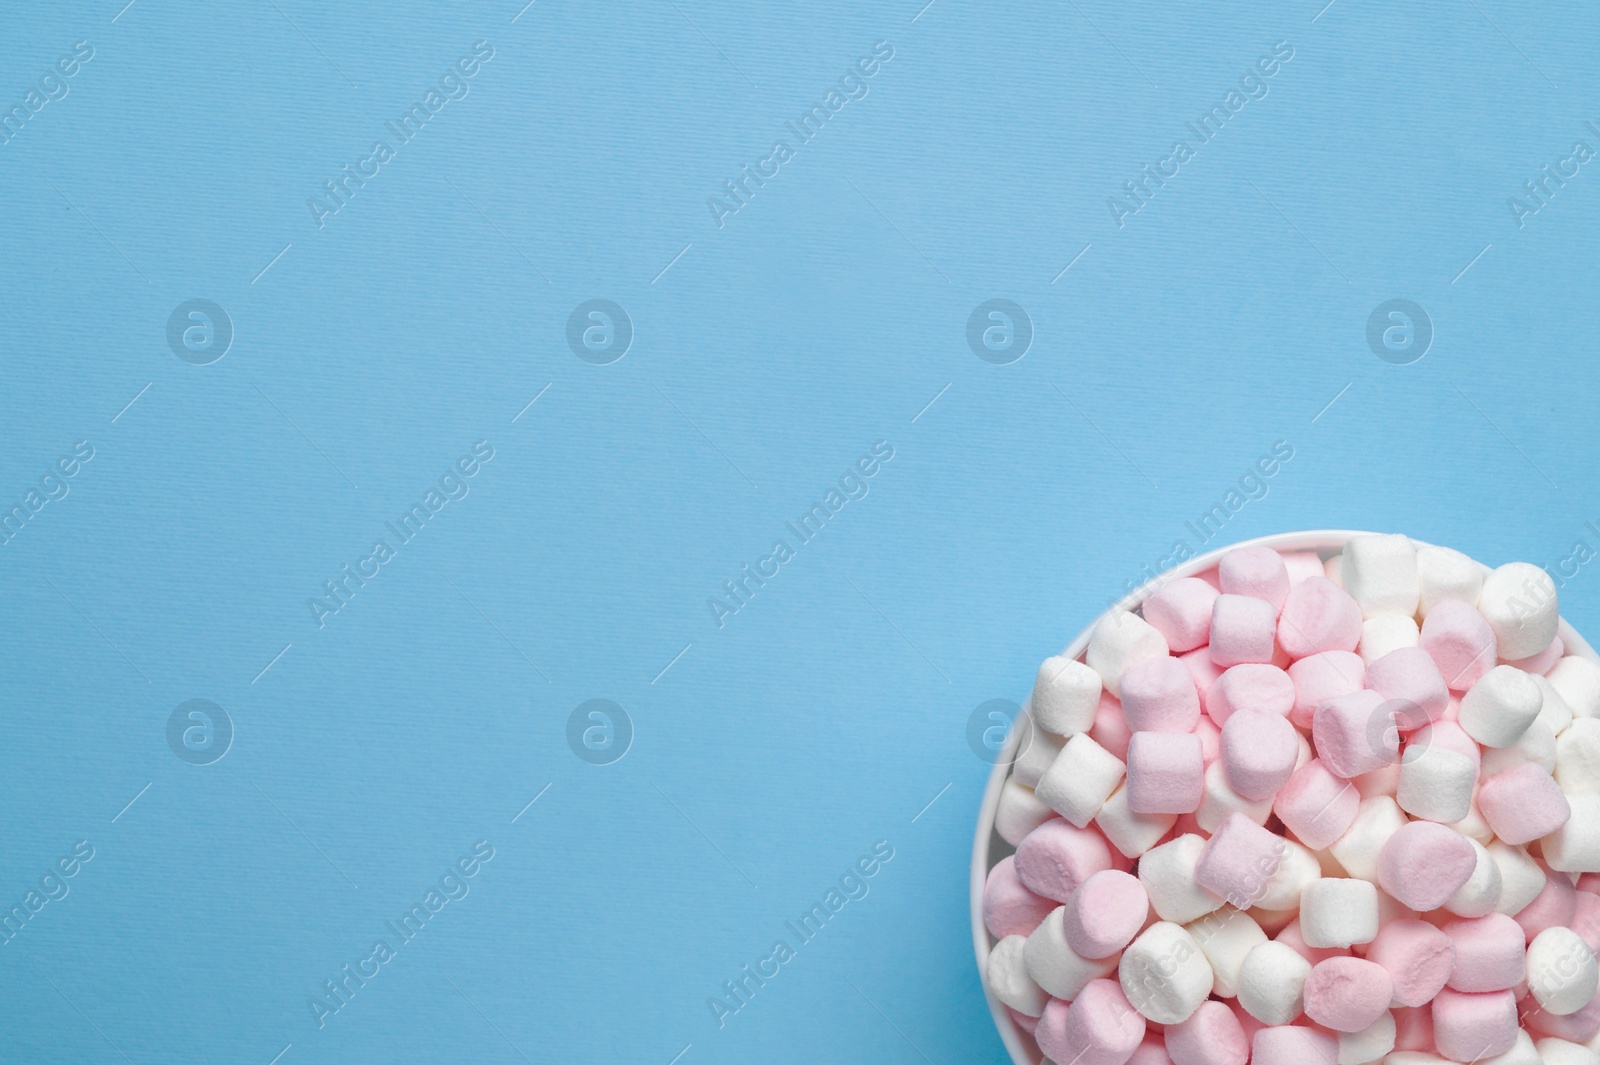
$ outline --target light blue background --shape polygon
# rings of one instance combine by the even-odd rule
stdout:
[[[79,439],[96,455],[0,552],[6,625],[0,903],[11,907],[81,838],[97,855],[0,953],[4,1058],[30,1062],[638,1061],[1002,1062],[971,955],[966,871],[985,766],[964,739],[968,714],[985,699],[1023,697],[1039,659],[1058,649],[1281,439],[1295,454],[1218,540],[1317,526],[1401,530],[1484,558],[1557,564],[1600,514],[1594,482],[1597,189],[1587,167],[1520,229],[1505,202],[1600,120],[1593,11],[1503,2],[1170,5],[1108,2],[744,5],[700,1],[350,4],[112,1],[8,7],[0,19],[0,102],[8,109],[79,39],[96,55],[0,152],[4,223],[0,499],[8,510]],[[481,838],[497,851],[470,887],[319,1031],[307,1002]],[[305,203],[482,38],[495,58],[320,231]],[[878,839],[896,856],[724,1029],[706,1005]],[[880,439],[895,458],[720,631],[706,603]],[[306,604],[479,439],[496,456],[321,630]],[[1295,58],[1122,229],[1105,204],[1282,39]],[[721,229],[705,204],[882,39],[895,57]],[[222,704],[238,731],[225,759],[195,768],[167,748],[167,715],[193,697]],[[196,296],[226,307],[237,335],[221,362],[190,366],[165,345],[168,313]],[[622,704],[637,731],[626,758],[595,768],[567,749],[567,715],[593,697]],[[991,366],[966,347],[968,313],[994,296],[1026,307],[1037,335],[1020,362]],[[566,347],[568,313],[592,297],[625,306],[637,335],[623,360],[595,367]],[[1422,361],[1391,366],[1366,346],[1367,316],[1392,297],[1421,303],[1437,333]],[[1583,632],[1600,622],[1600,565],[1563,587],[1563,610]]]

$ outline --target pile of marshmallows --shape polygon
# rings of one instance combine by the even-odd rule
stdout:
[[[1518,562],[1492,570],[1453,550],[1415,544],[1403,535],[1361,535],[1332,558],[1246,546],[1228,553],[1213,572],[1167,582],[1134,612],[1114,610],[1098,623],[1082,661],[1052,656],[1041,665],[1031,700],[1034,729],[1001,793],[995,829],[1015,850],[988,873],[981,908],[993,938],[985,982],[1050,1060],[1065,1065],[1263,1065],[1600,1064],[1600,666],[1564,652],[1554,582],[1538,567]]]

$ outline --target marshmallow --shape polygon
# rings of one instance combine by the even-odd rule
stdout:
[[[1474,851],[1476,862],[1473,873],[1462,887],[1446,901],[1443,907],[1451,913],[1463,918],[1477,918],[1496,912],[1502,893],[1502,880],[1500,868],[1482,843],[1469,837]]]
[[[1494,634],[1486,619],[1473,607],[1464,602],[1452,599],[1443,601],[1426,619],[1420,629],[1419,645],[1431,658],[1451,691],[1466,691],[1495,665],[1497,648]]]
[[[1052,811],[1035,794],[1033,790],[1023,785],[1014,776],[1008,778],[1002,786],[1000,797],[996,812],[995,827],[998,834],[1009,844],[1016,846],[1034,829],[1052,816]]]
[[[1332,774],[1320,760],[1312,760],[1293,772],[1274,800],[1273,809],[1289,831],[1306,846],[1318,850],[1326,848],[1349,828],[1356,816],[1361,796],[1349,780]]]
[[[1033,931],[1054,907],[1053,901],[1035,895],[1022,885],[1015,872],[1014,857],[1007,855],[991,869],[985,881],[982,902],[984,925],[997,940],[1010,935],[1026,935]]]
[[[1199,808],[1203,790],[1204,765],[1200,738],[1190,733],[1135,731],[1130,740],[1127,763],[1127,787],[1130,810],[1143,814],[1168,814],[1191,813]],[[1291,733],[1289,740],[1291,762],[1293,753],[1292,726],[1278,718]],[[1194,696],[1194,688],[1185,680],[1189,693]]]
[[[1452,939],[1455,960],[1448,983],[1449,988],[1465,992],[1485,992],[1511,989],[1523,980],[1525,973],[1525,942],[1522,930],[1515,920],[1505,915],[1496,913],[1479,918],[1452,921],[1444,925],[1442,931]]]
[[[1396,1036],[1396,1026],[1393,1014],[1386,1010],[1370,1025],[1360,1032],[1339,1034],[1338,1065],[1361,1065],[1379,1060],[1394,1048]]]
[[[1063,930],[1069,945],[1080,956],[1092,959],[1107,958],[1122,950],[1144,926],[1149,910],[1148,896],[1139,879],[1131,874],[1115,870],[1106,870],[1091,875],[1073,893],[1064,906]]]
[[[1312,577],[1324,578],[1324,561],[1316,551],[1298,551],[1296,552],[1283,552],[1282,557],[1291,581],[1291,587],[1299,584]]]
[[[1323,873],[1317,855],[1306,847],[1288,840],[1282,840],[1282,855],[1278,865],[1254,900],[1254,908],[1270,911],[1296,910],[1305,887],[1319,878]]]
[[[1431,910],[1440,906],[1468,881],[1476,865],[1476,856],[1471,844],[1466,838],[1443,825],[1425,821],[1409,822],[1395,832],[1381,848],[1378,865],[1378,882],[1386,892],[1405,905],[1417,911]]]
[[[1250,1048],[1249,1041],[1238,1018],[1229,1006],[1219,1001],[1208,1001],[1201,1004],[1189,1018],[1178,1024],[1168,1027],[1165,1033],[1166,1049],[1174,1065],[1246,1065]]]
[[[1397,762],[1358,776],[1352,782],[1363,800],[1380,795],[1392,797],[1398,792],[1401,765]]]
[[[1141,608],[1142,617],[1164,637],[1171,652],[1182,653],[1201,647],[1208,643],[1213,605],[1220,592],[1210,584],[1197,578],[1189,577],[1171,581],[1145,600]]]
[[[1311,727],[1314,712],[1317,706],[1326,701],[1362,690],[1365,685],[1365,663],[1359,655],[1345,651],[1327,651],[1296,661],[1289,667],[1288,672],[1295,689],[1295,697],[1290,716],[1293,723],[1302,728]]]
[[[1054,1061],[1082,1065],[1124,1065],[1133,1055],[1146,1035],[1146,1024],[1130,1008],[1128,1001],[1116,984],[1109,980],[1094,980],[1070,1004],[1054,1001],[1048,1004],[1035,1031],[1035,1038],[1043,1052]]]
[[[1514,915],[1534,901],[1546,885],[1545,872],[1523,848],[1496,841],[1486,845],[1486,850],[1499,869],[1502,884],[1500,900],[1496,908],[1497,912]]]
[[[1267,1025],[1285,1025],[1303,1013],[1303,989],[1313,964],[1286,944],[1279,942],[1267,942],[1252,947],[1240,968],[1237,995],[1240,1006],[1256,1019]]]
[[[1567,877],[1556,873],[1545,873],[1545,884],[1533,901],[1511,916],[1523,930],[1525,938],[1530,940],[1548,927],[1570,926],[1576,914],[1576,890]]]
[[[1128,1060],[1127,1065],[1175,1065],[1165,1044],[1163,1036],[1148,1031],[1144,1038]]]
[[[1328,700],[1318,706],[1313,716],[1312,737],[1318,756],[1326,768],[1336,775],[1348,779],[1392,763],[1398,759],[1398,736],[1394,729],[1395,704],[1385,702],[1384,697],[1375,691],[1365,690]]]
[[[1103,617],[1093,631],[1085,657],[1088,665],[1099,675],[1106,690],[1120,697],[1120,685],[1123,675],[1129,668],[1142,662],[1167,657],[1169,649],[1162,634],[1143,619],[1127,611],[1114,609]]]
[[[1198,691],[1205,693],[1224,671],[1210,659],[1209,647],[1203,646],[1180,655],[1179,659],[1191,673]]]
[[[1102,834],[1093,828],[1079,828],[1059,818],[1051,818],[1029,833],[1017,847],[1014,864],[1019,881],[1036,895],[1059,902],[1065,902],[1076,888],[1091,875],[1112,868],[1110,850]]]
[[[1232,813],[1207,841],[1196,868],[1196,881],[1240,909],[1247,909],[1258,898],[1277,869],[1287,850],[1286,841],[1238,813]]]
[[[1537,720],[1548,725],[1553,733],[1559,736],[1570,724],[1574,718],[1571,708],[1564,699],[1545,677],[1535,674],[1529,674],[1542,696],[1542,706]]]
[[[1445,932],[1422,920],[1406,918],[1384,924],[1367,949],[1366,958],[1384,968],[1392,980],[1394,1005],[1406,1007],[1424,1007],[1446,986],[1454,965],[1454,942]]]
[[[1542,1061],[1534,1041],[1525,1030],[1519,1030],[1513,1047],[1504,1053],[1480,1060],[1476,1065],[1541,1065]]]
[[[1183,733],[1192,731],[1200,715],[1199,695],[1189,670],[1175,658],[1161,658],[1140,663],[1129,668],[1122,678],[1121,703],[1128,727],[1132,731],[1153,731]]]
[[[1204,762],[1208,765],[1218,760],[1221,752],[1221,730],[1208,718],[1202,717],[1195,726],[1194,735],[1200,738]]]
[[[1523,1025],[1537,1038],[1546,1037],[1586,1043],[1593,1047],[1600,1036],[1600,996],[1593,1000],[1575,1013],[1567,1015],[1552,1014],[1541,1007],[1530,996],[1521,1003]]]
[[[1367,881],[1357,879],[1319,878],[1306,886],[1300,899],[1300,934],[1306,945],[1315,948],[1344,947],[1371,942],[1379,932],[1378,894],[1376,887]]]
[[[1284,559],[1277,551],[1261,546],[1235,548],[1223,556],[1218,566],[1218,576],[1222,593],[1254,597],[1269,602],[1276,612],[1281,610],[1290,591],[1290,578]]]
[[[1006,1013],[1020,1029],[1032,1035],[1036,1029],[1040,1018],[1031,1016],[1006,1006]]]
[[[1385,700],[1403,705],[1396,712],[1401,731],[1409,731],[1442,717],[1449,701],[1449,691],[1437,665],[1425,649],[1418,647],[1405,647],[1390,652],[1368,663],[1366,674],[1367,686],[1382,695]]]
[[[1600,987],[1600,967],[1584,939],[1570,928],[1552,927],[1541,932],[1528,944],[1526,954],[1526,972],[1529,992],[1546,1012],[1560,1016],[1575,1013],[1589,1003]]]
[[[1499,839],[1512,844],[1522,844],[1555,831],[1567,822],[1571,815],[1569,802],[1551,775],[1530,762],[1490,777],[1479,787],[1478,800],[1479,808]]]
[[[1380,795],[1362,801],[1351,827],[1329,847],[1329,851],[1350,876],[1374,882],[1378,882],[1381,854],[1388,841],[1408,822],[1393,798]]]
[[[1095,670],[1082,662],[1058,656],[1053,656],[1044,660],[1037,674],[1031,702],[1032,713],[1037,723],[1048,732],[1067,737],[1087,730],[1093,725],[1102,686],[1101,678]]]
[[[1287,716],[1293,707],[1296,693],[1294,683],[1289,674],[1275,665],[1260,663],[1244,663],[1227,668],[1206,691],[1205,707],[1208,716],[1219,726],[1223,726],[1234,711],[1245,708]]]
[[[1264,825],[1272,813],[1273,801],[1271,797],[1256,801],[1247,800],[1237,794],[1227,783],[1225,768],[1220,760],[1207,766],[1204,777],[1204,792],[1199,809],[1196,813],[1196,821],[1201,830],[1213,834],[1228,816],[1237,812],[1259,825]]]
[[[1600,872],[1600,794],[1576,794],[1567,799],[1573,815],[1566,823],[1543,839],[1541,849],[1545,862],[1553,869],[1565,872]]]
[[[1569,655],[1560,659],[1546,675],[1547,680],[1570,707],[1575,717],[1580,718],[1600,717],[1600,666],[1582,657]]]
[[[1368,619],[1363,623],[1362,636],[1357,650],[1365,663],[1370,663],[1397,649],[1418,647],[1420,642],[1420,630],[1416,622],[1409,616],[1395,615],[1385,615]]]
[[[1570,797],[1577,794],[1600,794],[1600,718],[1579,717],[1557,737],[1554,777],[1563,793]]]
[[[1210,645],[1211,657],[1216,664],[1225,668],[1244,663],[1272,663],[1278,612],[1269,602],[1259,598],[1224,593],[1218,597],[1213,608]]]
[[[1182,924],[1186,924],[1221,907],[1225,900],[1202,886],[1195,879],[1195,871],[1206,842],[1199,835],[1185,834],[1149,850],[1139,859],[1138,876],[1147,893],[1151,907],[1162,920]]]
[[[1094,724],[1089,735],[1110,753],[1120,759],[1125,759],[1127,746],[1131,733],[1119,699],[1108,692],[1103,692],[1097,705]]]
[[[1342,555],[1334,554],[1324,561],[1324,577],[1342,588],[1344,587],[1342,576]]]
[[[1090,982],[1103,978],[1116,969],[1117,958],[1087,959],[1072,950],[1065,937],[1064,925],[1065,907],[1057,907],[1027,936],[1023,954],[1027,974],[1036,984],[1056,999],[1069,1000],[1077,997]]]
[[[1064,740],[1034,725],[1028,726],[1022,742],[1022,747],[1013,764],[1012,779],[1030,788],[1036,785],[1064,745]]]
[[[1251,1065],[1322,1065],[1337,1061],[1337,1042],[1335,1037],[1308,1026],[1285,1025],[1262,1028],[1253,1035]]]
[[[986,968],[987,985],[996,997],[1009,1008],[1030,1017],[1037,1017],[1042,1013],[1049,996],[1027,974],[1023,958],[1026,937],[1019,935],[1003,937],[991,950]]]
[[[1585,1045],[1555,1038],[1546,1038],[1538,1041],[1535,1046],[1539,1061],[1547,1065],[1600,1065],[1600,1055]]]
[[[1575,895],[1576,910],[1570,928],[1581,937],[1593,952],[1600,951],[1600,896],[1581,889]],[[1584,874],[1591,878],[1596,874]]]
[[[1432,1002],[1432,1016],[1437,1050],[1446,1057],[1461,1062],[1477,1062],[1488,1056],[1504,1053],[1514,1046],[1518,1029],[1518,1017],[1514,995],[1509,990],[1483,993],[1466,993],[1445,989]]]
[[[1125,775],[1125,764],[1085,733],[1078,733],[1070,738],[1034,790],[1038,798],[1079,828],[1086,827]]]
[[[1459,724],[1474,740],[1488,747],[1501,748],[1510,746],[1517,741],[1539,715],[1543,702],[1541,691],[1530,676],[1511,666],[1500,665],[1493,668],[1470,687],[1462,697],[1459,709]]]
[[[1222,729],[1220,753],[1230,787],[1240,796],[1253,801],[1271,798],[1294,771],[1300,748],[1298,734],[1285,716],[1259,710],[1243,709],[1232,714]],[[1594,722],[1600,729],[1600,718]]]
[[[1512,562],[1495,569],[1485,579],[1477,607],[1495,632],[1499,654],[1505,661],[1526,658],[1545,649],[1556,637],[1559,624],[1558,601],[1553,580],[1545,571],[1529,563]]]
[[[1112,792],[1096,816],[1095,823],[1115,849],[1127,858],[1136,858],[1155,846],[1173,827],[1176,821],[1176,814],[1144,814],[1133,811],[1130,804],[1130,792],[1126,785]]]
[[[1448,824],[1460,821],[1468,816],[1476,786],[1479,766],[1478,759],[1438,742],[1408,743],[1403,753],[1396,799],[1401,808],[1413,817]]]
[[[1119,981],[1128,1002],[1144,1017],[1159,1024],[1177,1024],[1187,1019],[1210,994],[1214,985],[1213,971],[1199,945],[1185,928],[1163,920],[1150,926],[1125,949],[1118,965]]]
[[[1333,957],[1314,965],[1303,989],[1305,1013],[1312,1020],[1335,1031],[1346,1033],[1360,1032],[1377,1022],[1388,1010],[1392,994],[1392,983],[1386,971],[1375,963],[1355,957]]]
[[[1362,614],[1359,606],[1351,596],[1336,584],[1321,577],[1313,577],[1291,589],[1281,611],[1276,632],[1278,643],[1291,658],[1299,659],[1331,651],[1353,652],[1358,646],[1362,633]]]
[[[1432,1050],[1434,1043],[1430,1004],[1415,1008],[1397,1008],[1391,1011],[1396,1021],[1396,1046],[1398,1051],[1413,1051]],[[1429,1054],[1418,1053],[1407,1055],[1390,1054],[1384,1064],[1389,1065],[1397,1056],[1406,1057],[1427,1058],[1433,1061],[1444,1061]]]
[[[1503,748],[1486,748],[1482,754],[1479,779],[1485,779],[1525,764],[1537,765],[1546,772],[1553,774],[1554,770],[1557,743],[1555,735],[1549,726],[1536,719],[1511,746]]]
[[[1544,650],[1526,658],[1506,662],[1526,672],[1544,675],[1565,655],[1565,644],[1559,633]]]
[[[1345,544],[1340,567],[1341,580],[1345,589],[1359,604],[1366,619],[1387,615],[1411,616],[1417,613],[1420,595],[1420,586],[1417,552],[1409,538],[1400,534],[1386,535],[1365,535],[1353,537]]]
[[[1246,957],[1254,947],[1268,942],[1266,934],[1247,913],[1228,907],[1201,918],[1185,927],[1200,947],[1213,972],[1214,979],[1213,992],[1222,997],[1234,997],[1238,994],[1241,968]]]
[[[1477,605],[1483,584],[1484,570],[1481,564],[1460,552],[1447,548],[1432,546],[1417,547],[1417,566],[1419,582],[1419,593],[1418,613],[1424,618],[1430,617],[1436,607],[1448,601],[1459,601],[1472,608]]]

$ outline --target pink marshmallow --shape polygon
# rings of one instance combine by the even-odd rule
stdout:
[[[1091,738],[1113,755],[1125,761],[1131,731],[1119,700],[1109,692],[1103,692],[1097,706],[1094,723],[1090,732]]]
[[[1526,658],[1507,663],[1529,673],[1546,674],[1565,654],[1564,641],[1558,636],[1544,650]]]
[[[1167,1051],[1175,1065],[1245,1065],[1249,1057],[1250,1045],[1238,1016],[1225,1002],[1208,999],[1184,1022],[1168,1027],[1165,1034]]]
[[[1315,708],[1325,701],[1362,690],[1365,685],[1365,664],[1359,655],[1349,651],[1335,650],[1311,655],[1292,664],[1287,671],[1295,690],[1295,696],[1290,715],[1291,722],[1301,728],[1311,728]]]
[[[1319,554],[1313,551],[1303,552],[1283,552],[1282,556],[1290,579],[1291,586],[1296,586],[1313,577],[1325,578],[1325,565]]]
[[[1206,691],[1205,700],[1206,713],[1220,728],[1235,710],[1246,708],[1287,716],[1293,705],[1295,690],[1293,682],[1284,670],[1274,665],[1261,663],[1248,663],[1233,666],[1224,671]]]
[[[1565,824],[1571,816],[1571,806],[1551,775],[1538,764],[1526,762],[1488,778],[1478,788],[1477,802],[1481,813],[1497,837],[1506,843],[1520,845],[1554,832]]]
[[[1009,1007],[1006,1007],[1007,1012],[1019,1028],[1031,1035],[1035,1032],[1040,1018],[1029,1016]]]
[[[1221,730],[1208,717],[1202,716],[1195,726],[1194,733],[1201,741],[1202,755],[1205,764],[1209,766],[1220,757],[1221,747]]]
[[[1431,1010],[1436,1048],[1441,1055],[1454,1061],[1473,1062],[1504,1053],[1514,1045],[1519,1024],[1515,997],[1510,990],[1484,993],[1466,993],[1445,989],[1434,999]]]
[[[1150,1032],[1145,1037],[1128,1061],[1128,1065],[1175,1065],[1161,1035]]]
[[[1274,941],[1286,945],[1314,965],[1327,958],[1348,955],[1349,951],[1342,948],[1315,948],[1307,945],[1301,934],[1298,917],[1291,921],[1274,937]]]
[[[1220,754],[1228,784],[1241,797],[1255,802],[1273,795],[1292,773],[1300,750],[1298,733],[1286,718],[1275,713],[1253,709],[1239,709],[1232,714],[1222,729]]]
[[[1221,675],[1223,671],[1211,659],[1208,646],[1202,646],[1191,651],[1182,654],[1177,657],[1189,670],[1193,678],[1198,692],[1204,695]]]
[[[1401,732],[1408,732],[1441,718],[1449,701],[1449,691],[1438,667],[1428,652],[1419,647],[1401,647],[1368,664],[1366,672],[1366,685],[1388,701],[1399,705],[1396,709],[1396,720]]]
[[[1487,619],[1472,606],[1460,600],[1446,599],[1434,606],[1421,626],[1420,647],[1431,656],[1450,691],[1464,692],[1496,665],[1496,639]]]
[[[1496,912],[1479,918],[1454,920],[1444,925],[1442,930],[1453,941],[1455,961],[1447,984],[1451,989],[1463,992],[1489,992],[1512,989],[1525,978],[1525,941],[1522,929],[1511,917]]]
[[[1577,899],[1577,889],[1560,873],[1546,872],[1546,885],[1533,900],[1513,917],[1524,932],[1525,938],[1530,941],[1541,932],[1551,927],[1570,927],[1576,915]]]
[[[1251,1065],[1331,1065],[1338,1061],[1338,1042],[1334,1036],[1310,1026],[1286,1025],[1261,1028],[1255,1033],[1252,1042]]]
[[[1592,953],[1600,954],[1600,897],[1588,891],[1582,890],[1575,893],[1575,913],[1568,926],[1581,937]]]
[[[1010,935],[1029,935],[1055,907],[1054,901],[1037,895],[1027,889],[1018,878],[1015,869],[1014,856],[1007,855],[991,869],[985,882],[982,904],[985,927],[998,940]]]
[[[1265,547],[1239,547],[1224,555],[1217,569],[1222,593],[1254,597],[1269,602],[1276,612],[1281,610],[1290,591],[1290,579],[1284,559],[1275,551]]]
[[[1555,1015],[1543,1010],[1530,994],[1521,1004],[1521,1014],[1524,1026],[1537,1036],[1548,1036],[1583,1043],[1590,1041],[1600,1034],[1600,992],[1576,1013],[1565,1015]]]
[[[1328,700],[1317,707],[1312,720],[1313,742],[1318,755],[1328,770],[1336,775],[1349,779],[1393,763],[1398,759],[1398,738],[1390,713],[1392,706],[1376,691],[1364,690]]]
[[[1427,821],[1413,821],[1401,826],[1384,844],[1379,855],[1379,883],[1383,890],[1413,910],[1423,912],[1440,907],[1466,883],[1476,868],[1476,853],[1468,839],[1447,826]]]
[[[1419,1007],[1427,1005],[1449,981],[1454,965],[1454,941],[1444,931],[1422,920],[1404,918],[1389,922],[1381,927],[1377,937],[1367,946],[1366,959],[1385,968],[1393,983],[1393,1000],[1398,1006]]]
[[[1244,663],[1271,663],[1274,657],[1277,612],[1269,602],[1259,598],[1224,593],[1218,597],[1213,608],[1210,647],[1211,657],[1216,664],[1225,668]]]
[[[1273,809],[1288,830],[1306,847],[1316,851],[1324,850],[1348,829],[1356,817],[1361,799],[1358,789],[1347,779],[1333,775],[1320,760],[1313,759],[1294,771],[1275,798]]]
[[[1107,979],[1098,979],[1090,982],[1070,1005],[1054,999],[1047,1004],[1034,1034],[1040,1048],[1054,1062],[1076,1062],[1080,1065],[1125,1065],[1145,1038],[1147,1027],[1144,1018],[1134,1011],[1117,982]]]
[[[1093,874],[1112,868],[1110,849],[1103,835],[1097,828],[1078,828],[1061,818],[1052,817],[1030,832],[1019,844],[1014,857],[1015,872],[1021,884],[1036,895],[1059,902],[1065,902],[1076,888]]]
[[[1202,849],[1195,871],[1196,882],[1240,909],[1247,909],[1260,897],[1288,850],[1285,841],[1239,812],[1232,812],[1221,824]]]
[[[1304,986],[1304,1010],[1310,1019],[1332,1030],[1348,1033],[1360,1032],[1372,1024],[1389,1008],[1393,989],[1392,981],[1385,969],[1373,962],[1353,957],[1329,958],[1314,965]]]
[[[1203,795],[1204,763],[1200,738],[1192,733],[1135,731],[1130,740],[1127,759],[1127,781],[1129,809],[1138,814],[1173,814],[1194,812],[1198,809]]]
[[[1200,701],[1191,673],[1181,662],[1168,656],[1141,663],[1127,670],[1121,680],[1122,708],[1129,730],[1186,733],[1194,728],[1200,713]]]
[[[1073,893],[1066,903],[1063,915],[1063,929],[1068,945],[1081,957],[1092,959],[1107,958],[1123,949],[1143,927],[1149,912],[1149,901],[1144,886],[1137,877],[1125,872],[1106,870],[1090,875]]]
[[[1145,620],[1166,638],[1170,650],[1175,654],[1201,647],[1208,642],[1213,608],[1219,590],[1201,579],[1190,577],[1174,580],[1164,585],[1142,604],[1141,613]]]
[[[1299,659],[1330,651],[1353,652],[1358,646],[1362,632],[1362,613],[1357,601],[1335,583],[1320,576],[1313,576],[1292,588],[1282,608],[1276,631],[1278,643],[1292,658]]]

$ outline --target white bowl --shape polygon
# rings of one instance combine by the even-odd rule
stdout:
[[[982,914],[982,892],[989,869],[1014,850],[993,829],[1002,786],[1012,770],[1011,752],[1025,730],[1015,728],[990,776],[979,811],[970,872],[971,922],[980,979],[984,977],[993,940],[984,925]],[[1316,530],[1269,535],[1220,547],[1176,566],[1117,602],[1113,609],[1131,610],[1169,580],[1195,575],[1216,566],[1225,553],[1240,546],[1263,546],[1282,551],[1316,551],[1325,558],[1340,552],[1349,538],[1367,533],[1349,530]],[[1015,1065],[1039,1065],[1043,1058],[1032,1037],[1016,1025],[1005,1008],[989,990],[985,980],[985,992],[997,1029]],[[1567,654],[1577,654],[1600,663],[1600,656],[1562,617],[1559,632]],[[1104,613],[1096,616],[1059,654],[1075,660],[1086,650],[1092,631]],[[1022,713],[1030,712],[1029,701],[1024,701]],[[1414,540],[1421,547],[1425,542]]]

